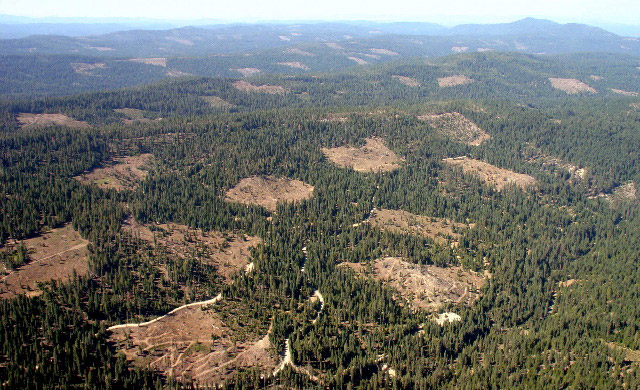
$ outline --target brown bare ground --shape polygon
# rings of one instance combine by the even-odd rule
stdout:
[[[305,51],[295,48],[289,48],[284,50],[284,53],[291,54],[296,54],[304,56],[311,57],[315,56],[315,54]]]
[[[455,139],[468,145],[475,146],[479,146],[485,141],[491,138],[490,135],[485,132],[474,123],[459,113],[455,112],[448,113],[418,116],[418,119],[425,121],[438,130]]]
[[[454,230],[459,230],[473,228],[475,225],[458,223],[441,218],[432,217],[413,214],[402,210],[375,209],[372,213],[369,219],[369,223],[383,230],[432,238],[437,242],[441,244],[446,243],[449,238],[455,242],[461,235]]]
[[[640,109],[640,103],[631,103],[630,105],[631,107],[636,109]]]
[[[611,91],[617,94],[618,94],[626,96],[637,97],[639,96],[638,92],[632,92],[616,89],[611,88]]]
[[[401,160],[396,154],[385,146],[381,139],[377,138],[368,138],[365,145],[361,147],[357,147],[343,146],[335,148],[322,148],[323,152],[328,159],[338,166],[351,168],[359,172],[370,172],[379,171],[386,172],[394,170],[400,167],[399,163]]]
[[[344,50],[344,47],[343,47],[336,43],[332,42],[327,42],[329,43],[325,43],[326,46],[333,49],[338,50]]]
[[[613,193],[610,197],[612,202],[620,201],[624,201],[628,202],[637,200],[637,193],[635,185],[632,181],[616,188]]]
[[[202,96],[202,98],[208,102],[212,108],[229,108],[234,107],[234,105],[230,103],[227,102],[219,97],[215,96]]]
[[[25,293],[29,296],[35,296],[41,293],[37,288],[37,283],[55,280],[68,280],[72,278],[74,272],[79,275],[84,275],[88,273],[88,241],[83,239],[69,224],[61,228],[55,229],[45,233],[40,236],[22,241],[28,251],[29,263],[5,275],[0,282],[0,299],[11,298],[19,294]],[[10,246],[19,245],[15,243]]]
[[[152,122],[152,120],[144,117],[144,111],[142,110],[130,108],[122,108],[120,109],[114,109],[115,112],[123,114],[127,117],[122,119],[123,123],[128,124],[139,122],[144,123],[148,123]],[[157,118],[156,121],[162,118]]]
[[[370,63],[360,58],[352,56],[350,56],[347,58],[355,62],[359,65],[365,65]]]
[[[91,70],[96,69],[103,69],[107,66],[106,65],[105,63],[81,63],[77,62],[79,63],[71,63],[71,66],[75,73],[87,75],[92,75]]]
[[[421,85],[417,80],[404,76],[396,75],[392,75],[391,77],[397,80],[401,83],[407,86],[412,87],[418,87]]]
[[[314,187],[301,181],[284,178],[264,177],[259,177],[255,176],[242,179],[236,186],[228,190],[226,194],[226,201],[235,202],[250,205],[259,205],[270,211],[275,211],[277,202],[296,202],[311,198],[313,194]]]
[[[387,257],[373,261],[371,264],[366,265],[350,263],[343,263],[339,266],[349,267],[362,276],[373,278],[394,289],[413,307],[434,311],[439,310],[442,305],[448,303],[461,303],[470,306],[479,296],[479,291],[485,280],[479,275],[456,266],[443,268],[431,265],[419,265],[407,262],[401,258],[393,257]]]
[[[464,47],[457,46],[455,46],[451,48],[451,51],[458,53],[460,53],[468,51],[469,47],[463,46]]]
[[[168,69],[164,74],[170,77],[182,77],[193,76],[192,74],[174,69]]]
[[[166,67],[167,65],[167,59],[165,58],[132,58],[134,59],[130,59],[127,61],[139,63],[156,66]]]
[[[601,76],[593,75],[588,76],[593,80],[596,81],[602,80],[602,77]]]
[[[118,191],[134,189],[140,181],[144,180],[148,173],[144,168],[150,165],[153,156],[150,154],[143,154],[141,155],[116,158],[113,165],[95,169],[90,172],[75,177],[75,179],[84,184],[94,184],[103,189],[114,189]]]
[[[372,53],[384,55],[395,56],[399,55],[398,53],[387,49],[372,48],[370,50]]]
[[[566,288],[570,287],[574,284],[580,281],[576,279],[570,279],[568,280],[559,282],[558,285],[559,288]]]
[[[485,162],[463,156],[461,157],[443,159],[444,163],[456,166],[461,166],[465,174],[473,174],[479,177],[488,184],[495,187],[499,192],[507,185],[512,183],[523,189],[527,189],[536,183],[536,179],[528,175],[514,172],[506,169],[500,168]]]
[[[248,77],[261,72],[261,70],[256,68],[240,68],[236,69],[232,69],[230,70],[234,70],[240,73],[245,77]]]
[[[443,77],[437,79],[439,87],[443,88],[469,84],[476,81],[464,75],[452,75],[454,76]]]
[[[624,352],[625,353],[624,360],[628,362],[640,362],[640,351],[630,349],[613,342],[606,342],[605,344],[609,347],[613,349],[616,349]]]
[[[78,128],[83,129],[92,127],[86,122],[82,121],[78,121],[62,114],[43,114],[21,113],[16,118],[21,128],[34,128],[52,126],[64,126],[72,128]]]
[[[194,229],[184,225],[174,223],[153,225],[155,232],[150,229],[150,225],[142,225],[130,217],[122,224],[122,229],[130,234],[143,240],[156,247],[160,247],[168,253],[186,259],[190,254],[199,253],[199,257],[207,263],[213,265],[217,268],[217,272],[229,282],[236,273],[244,269],[251,262],[251,248],[256,246],[263,241],[258,237],[217,232],[204,232],[199,229]]]
[[[565,92],[568,94],[576,94],[584,92],[593,93],[598,93],[595,89],[584,83],[576,79],[560,78],[548,78],[554,88]]]
[[[281,65],[299,69],[306,70],[310,70],[310,68],[306,65],[300,62],[279,62],[278,65]]]
[[[167,36],[165,39],[185,45],[189,46],[193,46],[194,45],[193,41],[185,39],[182,39],[177,37]]]
[[[196,307],[185,308],[147,326],[122,328],[114,330],[110,338],[129,360],[140,367],[149,367],[179,380],[192,379],[202,383],[221,382],[232,377],[240,368],[258,367],[265,371],[265,376],[275,368],[277,361],[269,352],[271,346],[268,336],[249,334],[245,340],[235,340],[233,330],[225,324],[216,312],[217,303],[208,308]]]
[[[539,150],[532,147],[524,152],[531,154],[527,157],[527,161],[534,163],[540,163],[544,166],[554,166],[559,168],[570,173],[572,180],[581,180],[585,177],[587,170],[586,168],[580,168],[579,166],[555,157],[546,155]]]
[[[250,92],[258,92],[272,94],[278,94],[282,95],[286,92],[285,88],[281,86],[276,86],[266,85],[256,86],[243,80],[239,80],[232,84],[235,88],[241,91],[249,93]]]

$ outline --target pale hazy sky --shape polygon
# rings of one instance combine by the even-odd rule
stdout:
[[[528,16],[552,19],[559,22],[601,22],[640,25],[640,0],[492,0],[488,1],[466,0],[318,0],[314,1],[288,0],[273,1],[265,0],[108,0],[0,0],[0,14],[40,17],[56,16],[63,17],[139,17],[165,19],[217,19],[229,21],[282,20],[349,20],[360,19],[390,21],[402,20],[439,22],[447,24],[465,22],[505,22]]]

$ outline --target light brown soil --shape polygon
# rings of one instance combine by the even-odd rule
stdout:
[[[593,75],[588,76],[593,80],[596,81],[602,80],[602,77],[601,76]]]
[[[144,225],[140,224],[132,218],[128,218],[122,225],[122,229],[134,236],[146,241],[151,245],[181,258],[185,258],[196,253],[203,261],[216,267],[218,273],[230,282],[233,276],[240,271],[244,270],[251,260],[251,249],[263,241],[258,237],[215,232],[204,232],[199,229],[195,229],[179,224],[153,224],[154,231],[150,230],[150,225]]]
[[[165,67],[167,66],[167,59],[165,58],[132,58],[134,59],[129,59],[128,61],[145,64],[150,65]]]
[[[276,86],[266,85],[256,86],[252,84],[245,81],[240,80],[233,83],[233,86],[237,89],[241,91],[249,93],[250,92],[258,92],[272,94],[276,94],[283,95],[286,91],[284,87],[280,86]]]
[[[72,128],[78,128],[83,129],[92,127],[86,122],[82,121],[78,121],[62,114],[43,114],[21,113],[16,118],[21,128],[34,128],[52,126],[64,126]]]
[[[638,92],[632,92],[616,89],[611,88],[611,91],[617,94],[618,94],[626,96],[637,97],[639,96]]]
[[[617,344],[613,342],[607,342],[606,345],[613,349],[621,350],[625,353],[624,360],[628,362],[640,362],[640,351],[636,350],[633,350]]]
[[[284,53],[291,54],[295,54],[304,56],[311,57],[315,56],[315,54],[305,51],[295,48],[289,48],[284,50]]]
[[[279,62],[278,65],[281,65],[299,69],[306,70],[310,70],[310,68],[306,65],[300,62]]]
[[[583,92],[594,93],[598,93],[595,89],[580,81],[576,79],[554,78],[548,78],[554,88],[558,89],[567,93],[568,94],[578,94]]]
[[[632,181],[616,188],[610,198],[611,202],[629,202],[637,200],[637,193],[635,185]]]
[[[249,335],[245,340],[235,340],[234,331],[227,326],[216,312],[217,303],[206,308],[200,307],[188,307],[147,326],[122,328],[113,330],[110,340],[115,342],[128,359],[140,367],[150,367],[178,380],[193,379],[201,383],[221,382],[232,377],[240,368],[257,367],[270,373],[277,364],[276,358],[270,355],[271,344],[267,335]]]
[[[453,222],[446,219],[417,215],[401,210],[375,209],[372,213],[369,219],[369,223],[383,230],[432,238],[437,242],[441,244],[446,243],[448,239],[453,239],[454,243],[460,237],[460,233],[456,232],[465,229],[473,228],[474,225],[465,224]]]
[[[473,174],[479,177],[488,184],[495,187],[499,192],[507,185],[512,183],[523,189],[527,189],[536,183],[536,179],[528,175],[517,173],[512,171],[497,167],[488,163],[463,156],[461,157],[443,159],[444,163],[456,166],[461,166],[465,174]]]
[[[130,124],[138,122],[144,123],[148,123],[152,122],[152,120],[144,117],[144,111],[142,110],[130,108],[123,108],[119,109],[114,109],[115,112],[120,113],[128,117],[121,120],[126,124]],[[156,121],[162,118],[157,118]]]
[[[455,75],[453,76],[444,77],[436,79],[438,80],[439,87],[451,87],[455,86],[464,85],[474,82],[475,80],[463,75]]]
[[[336,43],[332,42],[327,42],[329,43],[325,43],[326,46],[333,49],[338,50],[344,50],[344,47],[341,46]]]
[[[170,77],[182,77],[193,76],[192,74],[173,69],[168,69],[164,74]]]
[[[472,146],[478,146],[492,137],[481,129],[473,122],[469,120],[461,114],[456,112],[451,112],[449,113],[419,116],[418,119],[425,121],[435,128],[447,135],[459,141]]]
[[[313,194],[314,187],[301,181],[284,178],[264,177],[253,177],[243,178],[236,186],[228,190],[226,194],[226,200],[230,202],[235,202],[250,205],[259,205],[270,211],[275,211],[277,202],[296,202],[311,198]]]
[[[528,154],[527,161],[534,163],[540,163],[544,166],[554,166],[559,168],[570,173],[572,180],[580,180],[584,179],[586,172],[586,168],[581,168],[571,163],[555,157],[546,155],[542,153],[538,150],[532,147],[524,151]]]
[[[208,102],[212,108],[230,108],[235,106],[216,96],[202,96],[202,98]]]
[[[373,49],[370,49],[371,52],[377,54],[394,56],[400,55],[398,53],[387,49],[371,48]]]
[[[381,57],[382,56],[373,54],[365,53],[359,53],[369,58],[377,59],[381,59]]]
[[[397,80],[401,83],[407,86],[412,87],[419,87],[421,84],[416,80],[408,77],[397,75],[392,75],[391,77]]]
[[[343,263],[339,265],[349,267],[361,275],[375,279],[392,288],[396,289],[401,296],[408,301],[412,307],[435,311],[439,310],[442,305],[448,303],[461,303],[470,306],[479,296],[479,290],[484,283],[485,279],[475,273],[464,270],[460,267],[449,267],[445,268],[429,265],[417,265],[396,257],[388,257],[373,261],[370,265],[366,265],[350,263]]]
[[[636,109],[640,109],[640,103],[631,103],[630,105],[631,107]]]
[[[71,66],[74,71],[75,72],[79,74],[88,75],[92,75],[91,70],[96,69],[103,69],[106,67],[106,63],[71,63]]]
[[[379,171],[386,172],[394,170],[400,167],[399,163],[401,160],[396,154],[385,146],[381,139],[375,138],[368,138],[365,145],[361,147],[357,147],[343,146],[335,148],[322,148],[323,152],[328,159],[338,166],[351,168],[359,172],[370,172]]]
[[[92,49],[99,51],[115,51],[115,49],[110,47],[99,47],[87,46],[87,48]]]
[[[467,46],[461,47],[456,46],[451,48],[451,51],[458,53],[460,53],[468,51],[469,47],[465,47]]]
[[[168,36],[164,39],[175,42],[183,44],[183,45],[192,46],[194,45],[193,41],[185,39],[178,38],[176,37]]]
[[[350,56],[347,58],[355,62],[359,65],[365,65],[370,63],[360,58],[352,56]]]
[[[261,72],[261,70],[256,68],[240,68],[238,69],[230,69],[236,71],[243,75],[244,77],[248,77]]]
[[[54,229],[37,237],[21,241],[28,250],[29,263],[2,277],[0,284],[0,299],[11,298],[19,294],[25,293],[29,296],[34,296],[42,293],[37,288],[37,282],[47,282],[53,280],[71,280],[75,269],[76,275],[84,275],[88,273],[88,241],[83,239],[69,224],[62,228]],[[19,243],[13,243],[11,247],[19,245]]]
[[[566,288],[570,287],[574,284],[580,281],[576,279],[570,279],[566,281],[562,281],[558,283],[558,287],[561,288]]]
[[[144,168],[151,164],[153,155],[149,154],[143,154],[141,155],[118,158],[114,159],[114,164],[109,166],[94,169],[93,171],[75,177],[75,179],[84,184],[94,184],[103,189],[114,189],[118,191],[135,189],[140,181],[144,180],[148,173]]]

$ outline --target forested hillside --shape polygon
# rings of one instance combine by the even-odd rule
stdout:
[[[1,172],[0,267],[0,382],[6,388],[271,388],[330,389],[638,388],[640,384],[640,218],[637,188],[640,183],[640,71],[637,57],[603,54],[541,55],[487,52],[458,54],[435,59],[409,59],[330,72],[316,57],[301,55],[313,71],[231,78],[215,69],[253,67],[232,56],[224,66],[193,59],[167,59],[166,69],[208,76],[158,81],[161,75],[141,71],[144,67],[165,72],[164,66],[112,61],[83,80],[68,64],[91,60],[59,56],[50,65],[58,77],[40,86],[42,95],[71,93],[78,90],[60,88],[75,78],[84,91],[157,81],[145,86],[60,97],[6,99],[0,107]],[[266,51],[256,66],[284,61],[282,51]],[[27,95],[28,88],[17,82],[5,94]],[[24,58],[6,58],[3,67],[19,69]],[[119,63],[121,77],[97,76]],[[72,247],[56,240],[62,234],[74,235]],[[34,70],[51,58],[33,57]]]

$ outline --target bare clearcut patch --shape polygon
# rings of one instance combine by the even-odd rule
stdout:
[[[244,76],[245,77],[249,77],[255,74],[257,74],[261,72],[261,70],[256,68],[239,68],[237,69],[230,69],[238,72]]]
[[[243,80],[239,80],[232,84],[235,88],[241,91],[249,93],[252,92],[257,92],[262,93],[283,95],[286,91],[284,87],[280,86],[264,85],[257,86]]]
[[[277,203],[284,202],[290,202],[295,203],[312,197],[313,193],[314,187],[301,181],[284,178],[264,177],[255,176],[242,179],[236,186],[228,190],[226,194],[226,201],[261,206],[270,211],[275,211]]]
[[[338,166],[342,167],[351,168],[359,172],[374,172],[379,171],[386,172],[394,170],[400,167],[399,163],[401,160],[396,154],[385,146],[381,139],[377,138],[368,138],[365,145],[361,147],[344,146],[333,148],[323,148],[322,151],[328,159]]]
[[[391,77],[401,83],[407,86],[412,87],[419,87],[421,84],[416,80],[415,79],[404,76],[396,75],[392,75]]]
[[[287,66],[293,68],[295,68],[305,70],[310,70],[310,68],[306,65],[300,62],[279,62],[278,65]]]
[[[464,156],[460,157],[443,159],[443,163],[455,166],[460,166],[465,174],[472,174],[477,176],[491,186],[495,187],[499,191],[509,184],[514,184],[523,189],[527,189],[531,187],[536,183],[536,179],[528,175],[514,172],[506,169],[500,168],[485,162]]]
[[[611,88],[611,91],[617,94],[623,95],[626,96],[637,97],[639,96],[638,92],[633,92],[617,89],[615,89]]]
[[[66,127],[83,129],[92,127],[86,122],[76,120],[62,114],[43,114],[21,113],[16,118],[21,128],[33,128],[53,126],[66,126]]]
[[[371,51],[371,52],[376,54],[393,56],[397,56],[400,54],[398,53],[387,49],[373,48],[369,50]]]
[[[456,112],[452,112],[448,113],[418,116],[418,119],[425,121],[435,128],[454,139],[472,146],[478,146],[491,138],[490,135],[485,132],[481,129],[473,122],[469,120],[461,114]]]
[[[437,79],[440,88],[459,86],[469,84],[476,81],[464,75],[454,75],[452,76],[443,77]]]
[[[20,294],[26,294],[31,297],[42,293],[37,287],[38,283],[54,280],[69,281],[74,274],[85,275],[89,272],[88,261],[88,241],[84,239],[68,224],[61,228],[54,229],[36,237],[9,244],[8,247],[14,248],[21,244],[26,247],[29,262],[15,270],[7,271],[0,283],[0,298],[4,299],[14,297]]]
[[[370,63],[360,58],[352,56],[350,56],[347,58],[355,62],[359,65],[365,65]]]
[[[372,226],[376,226],[383,230],[399,233],[421,236],[430,238],[440,244],[443,244],[450,240],[454,246],[457,245],[457,241],[465,229],[473,228],[475,225],[454,222],[446,219],[413,214],[403,210],[374,209],[368,221]]]
[[[420,265],[407,262],[397,257],[387,257],[368,263],[341,263],[340,267],[349,267],[361,276],[372,278],[398,291],[399,295],[405,299],[413,308],[437,311],[445,304],[450,303],[470,305],[479,297],[479,291],[486,280],[475,272],[467,271],[458,266],[444,267],[439,267],[432,265]]]
[[[165,58],[132,58],[134,59],[130,59],[127,61],[139,63],[156,66],[166,67],[167,65],[167,59]]]
[[[101,188],[106,189],[114,189],[118,191],[135,189],[139,183],[146,177],[148,173],[147,169],[152,162],[153,158],[152,154],[141,154],[143,155],[115,158],[113,165],[98,168],[73,178],[84,184],[96,185]]]
[[[300,49],[294,48],[287,48],[289,49],[285,49],[283,52],[287,54],[295,54],[310,57],[316,56],[316,55],[307,51],[304,51]]]
[[[564,78],[548,78],[554,88],[562,91],[568,94],[591,93],[598,93],[595,89],[584,83],[576,79]]]
[[[186,307],[147,325],[124,327],[113,329],[110,340],[116,344],[119,351],[123,352],[127,359],[139,367],[149,368],[180,380],[190,380],[208,384],[225,381],[236,375],[238,371],[254,367],[264,371],[265,376],[275,368],[277,361],[270,351],[272,347],[267,334],[258,334],[250,328],[240,333],[224,322],[218,311],[218,306],[225,304],[223,300],[202,306]]]
[[[105,63],[86,63],[76,62],[70,64],[75,73],[86,75],[93,75],[91,71],[91,70],[98,69],[103,69],[107,66],[106,65]]]
[[[263,241],[258,237],[212,231],[206,232],[183,225],[174,223],[164,224],[150,224],[142,225],[130,217],[122,224],[122,229],[133,236],[145,241],[150,245],[161,249],[167,253],[185,259],[197,252],[201,261],[216,266],[216,272],[223,277],[229,283],[234,275],[244,270],[251,262],[251,249]]]
[[[203,99],[213,108],[230,108],[234,107],[234,105],[216,96],[202,96]]]

